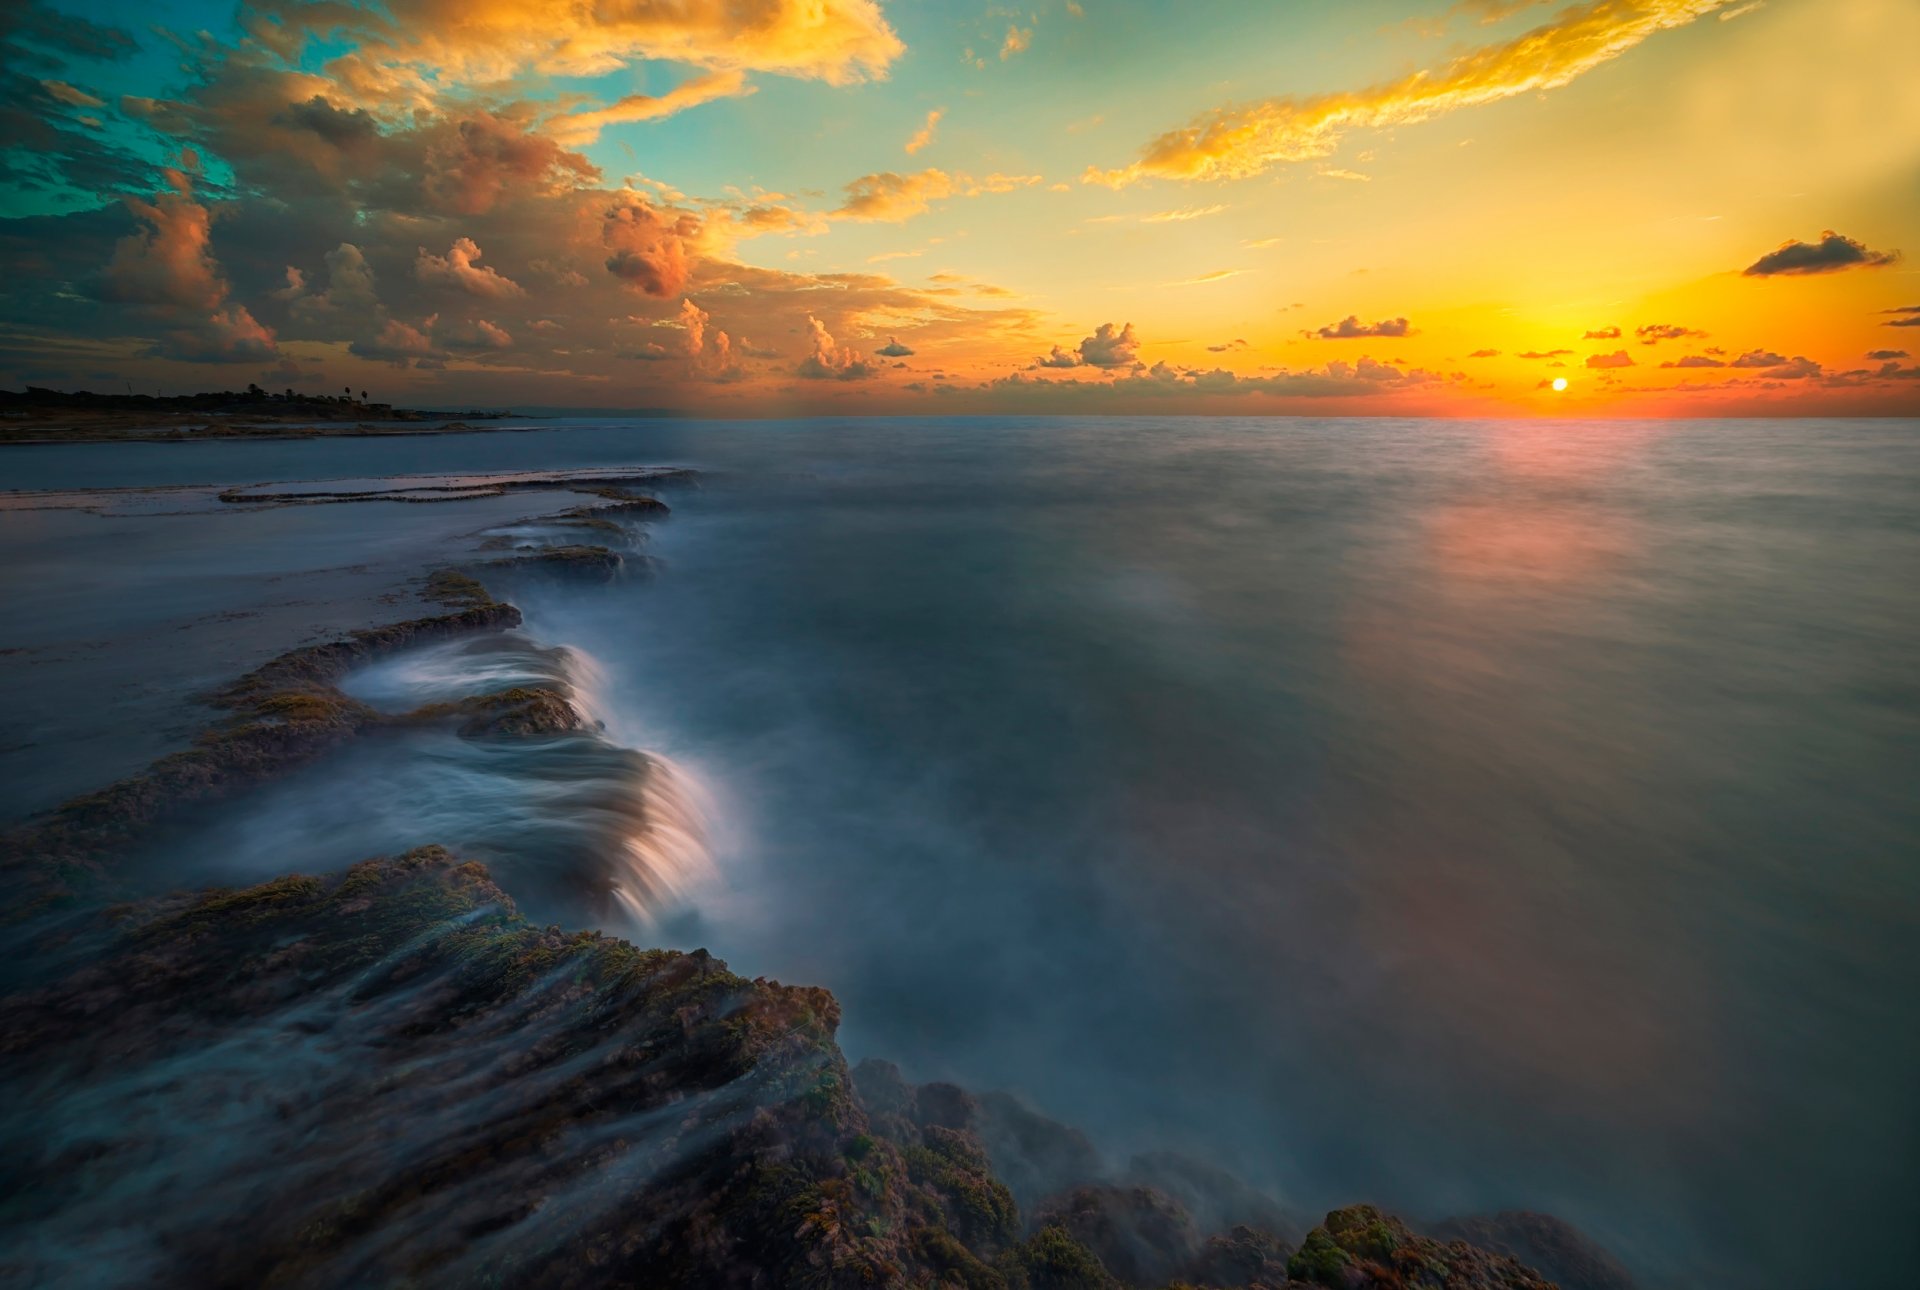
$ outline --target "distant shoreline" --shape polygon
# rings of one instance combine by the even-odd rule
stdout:
[[[541,429],[532,425],[475,425],[471,422],[524,421],[541,419],[493,410],[438,412],[400,408],[346,396],[273,395],[254,386],[243,392],[213,392],[172,397],[63,392],[29,387],[24,392],[0,391],[0,445],[118,442],[172,442],[304,439],[326,437],[372,437]]]
[[[0,424],[0,447],[13,446],[113,443],[186,443],[212,441],[284,441],[336,438],[425,436],[470,433],[546,431],[555,427],[539,425],[474,425],[459,419],[435,425],[416,425],[405,423],[356,423],[351,425],[235,423],[223,417],[182,417],[179,424],[169,427],[154,425],[150,417],[122,426],[92,424],[21,427],[17,424]]]

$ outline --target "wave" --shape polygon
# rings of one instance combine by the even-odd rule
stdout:
[[[532,916],[656,933],[662,922],[687,911],[717,876],[712,854],[713,798],[693,772],[658,753],[624,746],[607,735],[609,707],[602,665],[587,652],[511,630],[408,650],[358,669],[339,682],[346,694],[384,712],[419,716],[391,733],[370,736],[243,799],[193,814],[157,838],[136,863],[156,886],[188,880],[250,881],[295,870],[326,871],[399,848],[439,843],[487,864],[501,884]],[[535,690],[561,697],[565,716],[533,729],[470,718],[475,704]]]

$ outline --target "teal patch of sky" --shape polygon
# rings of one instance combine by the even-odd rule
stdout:
[[[1354,89],[1430,64],[1483,29],[1468,16],[1453,19],[1443,40],[1404,22],[1409,16],[1438,17],[1447,5],[1396,0],[1356,0],[1340,5],[1234,0],[1198,8],[1169,0],[1085,0],[1082,19],[1054,0],[1033,9],[984,5],[961,14],[950,4],[894,3],[886,11],[906,47],[883,81],[842,86],[764,73],[752,74],[757,94],[695,107],[667,120],[611,125],[586,153],[615,180],[638,171],[694,195],[718,195],[728,184],[793,193],[823,190],[827,206],[839,203],[841,185],[870,172],[938,167],[951,172],[1029,174],[1076,183],[1087,165],[1125,165],[1148,140],[1210,108],[1266,97]],[[565,84],[604,104],[636,91],[655,95],[696,73],[682,66],[653,66]],[[910,157],[903,146],[934,107],[946,110],[933,145]],[[1009,24],[1033,31],[1030,47],[1002,61],[998,53]],[[969,47],[986,67],[963,61]]]

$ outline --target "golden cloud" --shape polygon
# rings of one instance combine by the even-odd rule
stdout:
[[[1278,164],[1326,157],[1335,151],[1347,130],[1413,124],[1460,109],[1560,87],[1629,50],[1657,32],[1687,24],[1728,4],[1731,0],[1598,0],[1565,11],[1552,21],[1508,41],[1469,50],[1436,72],[1424,70],[1363,91],[1270,99],[1243,106],[1217,109],[1150,142],[1135,163],[1116,169],[1089,168],[1082,180],[1118,188],[1148,178],[1207,181],[1249,177]]]
[[[905,48],[874,0],[596,0],[389,0],[378,10],[350,8],[324,0],[253,0],[247,28],[254,39],[289,60],[311,39],[355,38],[360,52],[337,61],[340,72],[394,81],[395,69],[414,71],[441,84],[502,82],[530,73],[576,76],[600,75],[642,60],[666,60],[722,71],[762,71],[841,84],[881,78]]]
[[[573,113],[552,118],[546,124],[546,131],[556,142],[566,147],[580,147],[594,142],[605,127],[610,125],[662,119],[692,107],[722,99],[748,96],[756,92],[742,71],[736,69],[701,74],[657,96],[638,94],[628,96],[605,108]]]

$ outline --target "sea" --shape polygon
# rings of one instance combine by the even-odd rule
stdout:
[[[719,955],[740,972],[832,988],[848,1056],[892,1059],[912,1078],[1007,1090],[1087,1134],[1109,1160],[1174,1150],[1232,1172],[1304,1216],[1362,1200],[1421,1221],[1519,1208],[1556,1214],[1611,1248],[1646,1287],[1909,1287],[1920,1247],[1920,420],[1633,421],[999,417],[799,420],[552,419],[515,434],[0,448],[0,813],[10,822],[133,771],[193,737],[205,692],[290,647],[425,611],[410,591],[425,570],[544,538],[538,518],[593,499],[566,492],[284,505],[221,502],[221,488],[335,480],[391,490],[449,476],[667,466],[698,472],[660,488],[673,514],[627,541],[629,572],[609,582],[513,576],[503,588],[526,616],[507,641],[402,654],[347,679],[350,694],[400,709],[491,679],[564,676],[603,733],[507,752],[430,731],[355,746],[166,832],[136,860],[148,888],[250,882],[439,841],[487,860],[528,914]]]

